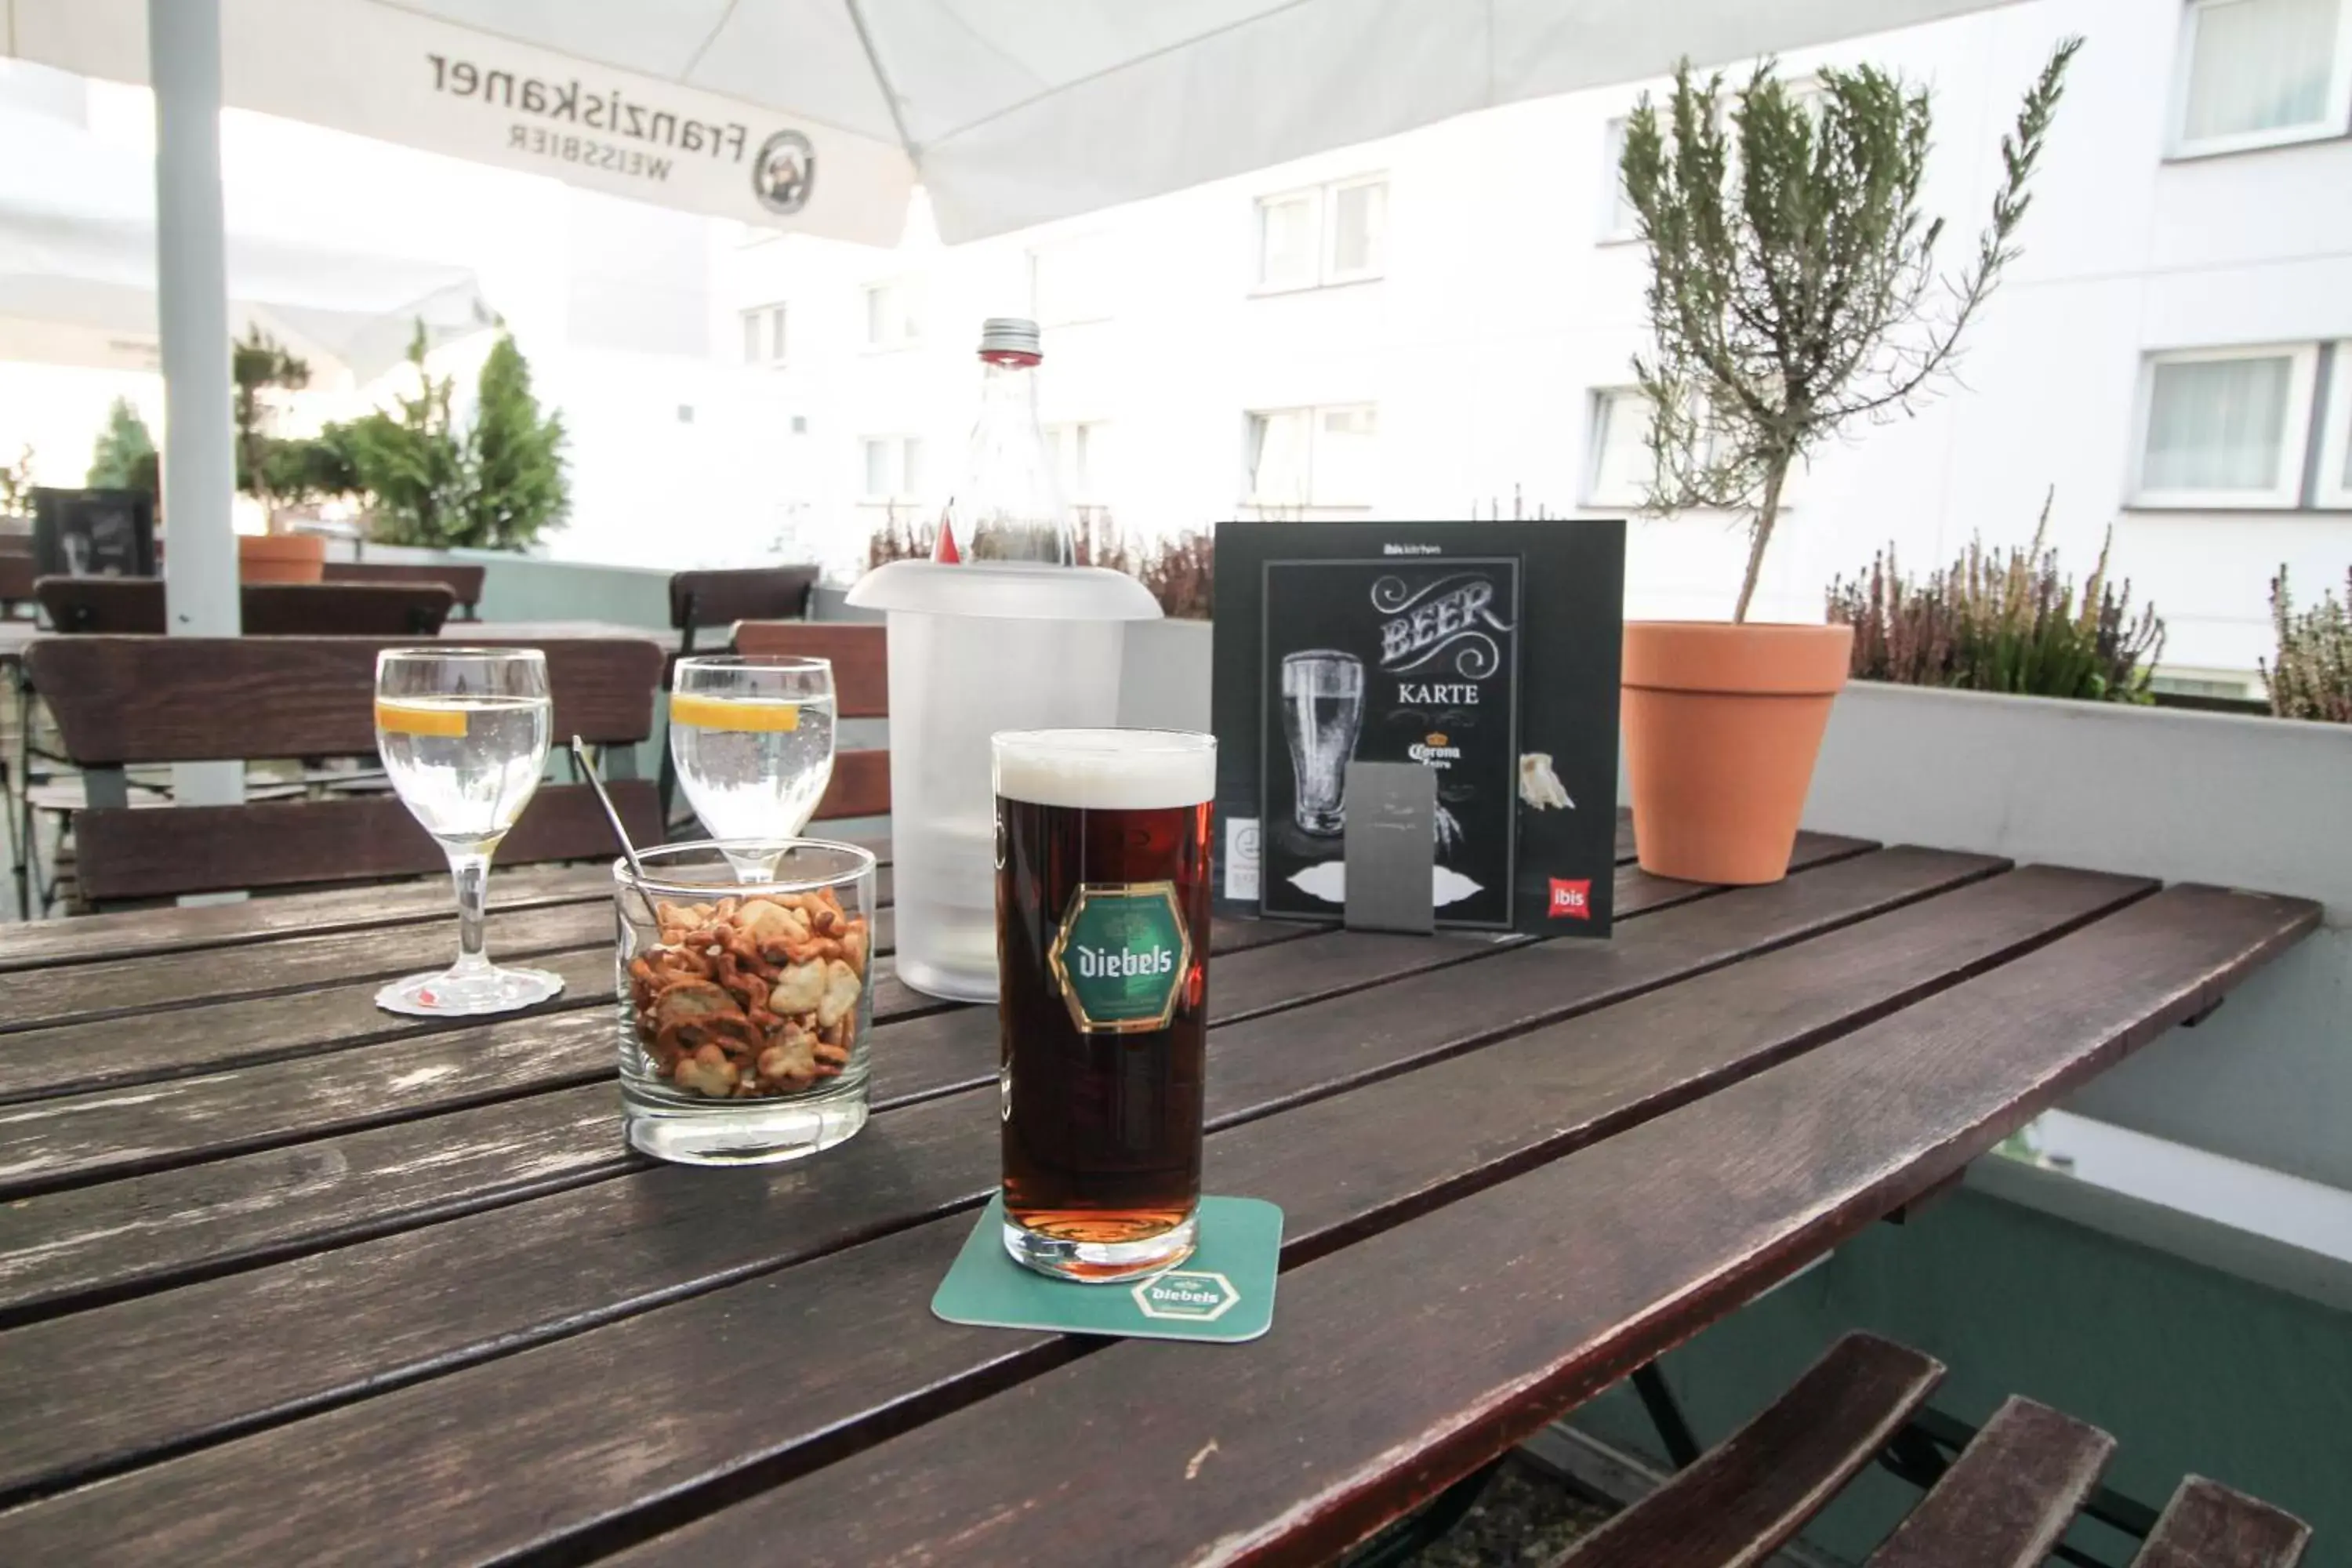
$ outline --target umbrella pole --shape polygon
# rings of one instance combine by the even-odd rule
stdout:
[[[235,489],[225,230],[220,168],[221,40],[219,0],[148,0],[149,66],[155,99],[159,317],[166,418],[162,469],[166,542],[164,570],[168,628],[173,635],[235,636],[240,631],[237,555],[231,510]],[[174,766],[175,796],[184,804],[231,804],[243,799],[241,763],[199,763]]]

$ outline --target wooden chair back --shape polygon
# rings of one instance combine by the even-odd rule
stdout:
[[[262,889],[425,874],[443,868],[443,853],[393,795],[205,806],[130,807],[121,769],[130,763],[374,754],[373,695],[376,653],[400,640],[355,637],[210,638],[94,636],[35,639],[26,653],[26,674],[51,708],[67,757],[84,770],[89,806],[74,814],[78,883],[88,903],[241,889]],[[557,746],[574,733],[603,748],[614,797],[634,837],[657,843],[661,822],[652,784],[635,778],[631,747],[649,736],[663,651],[653,642],[616,637],[481,646],[540,646],[547,653]],[[615,852],[610,830],[587,784],[543,784],[499,852],[500,864],[602,858]]]
[[[30,554],[0,552],[0,618],[15,618],[22,613],[30,613],[37,603],[35,566]]]
[[[2311,1535],[2306,1524],[2263,1501],[2190,1476],[2160,1516],[2097,1485],[2116,1445],[2110,1434],[2029,1399],[2011,1396],[1979,1430],[1958,1426],[1925,1405],[1946,1371],[1935,1359],[1867,1333],[1846,1334],[1769,1407],[1549,1563],[1548,1568],[1725,1568],[1763,1562],[1791,1538],[1873,1459],[1927,1492],[1868,1559],[1867,1568],[2035,1568],[2051,1559],[2079,1513],[2147,1542],[2132,1568],[2294,1568]]]
[[[35,593],[50,626],[59,632],[79,634],[162,635],[166,630],[164,585],[159,577],[51,576],[37,578]]]
[[[729,626],[749,618],[805,618],[820,569],[812,564],[755,569],[698,570],[674,574],[668,583],[671,627],[678,633],[677,651],[665,669],[662,690],[669,692],[675,658],[696,651],[698,629]],[[675,799],[677,781],[674,759],[665,752],[659,771],[658,794],[666,820]]]
[[[43,574],[77,574],[142,577],[156,575],[160,560],[155,523],[156,495],[144,489],[68,489],[35,486],[33,541],[37,570]]]
[[[241,629],[250,636],[354,636],[385,637],[431,637],[437,635],[456,602],[452,591],[440,584],[246,584],[240,588]],[[67,634],[161,635],[167,630],[165,588],[160,578],[51,577],[37,579],[38,599],[53,627]]]
[[[741,654],[825,658],[833,662],[838,719],[887,718],[888,708],[886,627],[879,624],[745,621],[737,627],[735,651]],[[832,780],[814,816],[817,820],[887,815],[890,809],[889,754],[887,747],[837,751]]]
[[[456,595],[447,585],[437,583],[324,583],[317,584],[247,584],[241,588],[242,631],[248,636],[353,636],[420,638],[436,637],[456,605]]]
[[[727,626],[747,619],[795,619],[804,617],[820,569],[813,564],[756,569],[689,571],[673,574],[669,582],[671,626],[681,633],[681,649],[691,650],[697,629]]]
[[[437,584],[447,587],[455,597],[455,619],[476,620],[487,574],[485,565],[446,563],[328,562],[324,564],[323,581],[329,584]]]

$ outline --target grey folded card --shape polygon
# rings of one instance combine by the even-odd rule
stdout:
[[[1345,878],[1344,922],[1351,928],[1430,934],[1434,929],[1433,885],[1436,774],[1422,763],[1351,761],[1346,769],[1344,847]]]

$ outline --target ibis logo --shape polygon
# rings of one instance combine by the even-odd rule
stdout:
[[[1590,879],[1575,879],[1551,878],[1547,918],[1588,921],[1591,920],[1591,884]]]

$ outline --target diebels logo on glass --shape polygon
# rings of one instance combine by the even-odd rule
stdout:
[[[1063,918],[1050,956],[1052,970],[1076,1028],[1087,1033],[1143,1032],[1167,1027],[1190,970],[1192,946],[1171,881],[1134,884],[1085,884],[1076,890]]]

